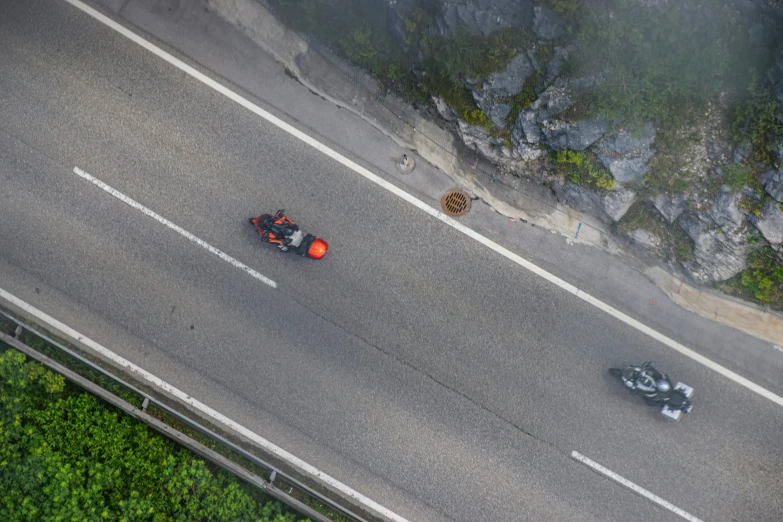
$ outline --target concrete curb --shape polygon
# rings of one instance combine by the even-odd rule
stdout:
[[[654,283],[675,303],[687,310],[775,344],[783,344],[783,317],[776,314],[762,311],[750,306],[695,287],[657,267],[652,267],[644,273]]]
[[[525,190],[538,193],[531,195],[512,188],[520,179],[514,178],[503,184],[481,178],[479,171],[490,163],[469,152],[452,133],[423,117],[408,104],[392,95],[386,95],[382,104],[373,96],[370,88],[350,78],[333,63],[296,33],[288,29],[258,0],[208,0],[209,8],[242,32],[278,61],[309,90],[329,101],[356,114],[401,146],[414,151],[432,165],[448,175],[456,184],[487,203],[495,211],[510,218],[522,220],[564,236],[571,242],[589,245],[622,257],[630,264],[638,268],[679,306],[701,316],[737,329],[777,345],[783,338],[783,317],[683,283],[681,279],[656,266],[646,265],[637,257],[631,256],[625,245],[618,241],[608,226],[592,216],[586,215],[562,205],[544,188],[526,185]],[[376,83],[368,74],[357,71],[365,84]]]

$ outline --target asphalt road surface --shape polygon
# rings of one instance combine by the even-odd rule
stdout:
[[[228,100],[61,1],[6,0],[0,6],[0,285],[410,520],[682,521],[681,517],[604,478],[569,457],[575,450],[701,519],[712,521],[774,521],[783,519],[782,409],[568,294],[413,207]],[[695,411],[680,423],[669,423],[609,378],[606,367],[640,361],[641,353],[697,388]],[[285,255],[261,243],[246,218],[279,208],[330,243],[330,252],[321,263]],[[279,284],[273,289],[72,173],[80,168]]]

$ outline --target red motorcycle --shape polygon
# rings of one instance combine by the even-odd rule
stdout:
[[[278,210],[274,215],[264,214],[248,220],[256,229],[264,242],[275,244],[282,252],[288,252],[318,260],[324,257],[328,249],[328,244],[323,240],[311,234],[306,234],[299,229],[298,225],[285,215],[283,210]]]

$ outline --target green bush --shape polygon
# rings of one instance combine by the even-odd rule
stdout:
[[[380,68],[379,54],[376,42],[373,41],[373,33],[372,28],[366,25],[355,29],[339,40],[339,43],[346,57],[355,63],[375,73],[379,72]]]
[[[489,132],[492,137],[502,141],[504,147],[511,149],[514,146],[511,140],[512,136],[512,132],[510,128],[494,125],[493,121],[489,121]]]
[[[736,189],[740,189],[744,186],[751,186],[755,184],[755,178],[753,170],[747,165],[740,163],[735,163],[726,168],[723,181],[726,184]]]
[[[748,88],[748,97],[736,107],[732,128],[735,142],[749,140],[753,147],[756,160],[767,164],[772,163],[773,153],[783,134],[783,105],[777,102],[768,89],[761,87],[758,78],[755,74]]]
[[[479,109],[474,109],[472,110],[464,110],[460,115],[461,118],[468,123],[474,125],[479,125],[487,127],[490,122],[486,114]]]
[[[580,0],[546,0],[552,10],[559,14],[569,21],[580,9],[581,5]]]
[[[69,389],[61,378],[13,349],[0,352],[0,492],[0,519],[5,522],[55,520],[160,521],[293,522],[297,517],[275,502],[259,501],[232,476],[210,469],[207,464],[144,425],[104,404],[88,394]]]
[[[421,89],[428,94],[442,97],[449,107],[462,119],[471,125],[481,125],[490,129],[495,126],[477,106],[470,91],[464,84],[465,79],[479,78],[506,68],[511,59],[530,44],[529,34],[521,29],[503,29],[492,33],[487,37],[471,35],[463,31],[453,38],[434,37],[430,39],[425,49],[428,56],[421,64],[422,77]]]
[[[536,90],[541,74],[540,69],[526,79],[520,91],[510,102],[511,109],[506,119],[506,125],[509,127],[513,126],[520,112],[525,109],[536,100],[537,96]]]
[[[748,213],[752,213],[756,216],[759,216],[767,200],[766,194],[757,198],[753,198],[743,194],[738,204],[739,208]],[[760,236],[752,236],[755,241],[751,241],[751,236],[749,235],[748,245],[749,243],[751,245],[758,242],[755,238],[760,238]]]
[[[709,0],[697,9],[687,2],[669,2],[659,6],[625,0],[612,0],[579,4],[570,0],[550,0],[559,11],[570,15],[578,25],[576,32],[577,50],[574,57],[575,74],[598,74],[604,78],[589,95],[593,113],[628,124],[650,120],[659,125],[682,125],[691,109],[698,108],[722,91],[736,89],[755,59],[747,41],[747,29],[743,21],[736,19],[730,8],[715,0]]]
[[[660,241],[663,246],[669,246],[678,260],[683,261],[691,259],[693,255],[693,243],[682,228],[676,225],[672,225],[665,221],[659,212],[650,203],[642,201],[636,201],[628,210],[618,223],[618,228],[626,233],[639,229],[643,229],[649,232]]]
[[[441,64],[431,58],[424,62],[423,66],[426,72],[421,80],[420,89],[427,95],[438,96],[444,99],[447,105],[462,119],[473,125],[485,125],[488,118],[477,106],[471,93],[463,83],[455,81]]]
[[[107,390],[137,407],[141,407],[143,400],[139,395],[129,390],[103,374],[62,351],[62,350],[51,345],[39,336],[24,330],[20,340],[28,346],[34,349],[40,353],[74,371],[83,377]],[[5,322],[2,318],[0,324]],[[57,341],[56,336],[53,340]]]
[[[509,28],[496,31],[487,36],[472,35],[464,31],[460,32],[453,38],[433,37],[427,50],[428,54],[438,60],[443,66],[452,78],[459,80],[483,77],[495,72],[504,70],[515,55],[531,46],[531,40],[527,31],[522,28]]]
[[[748,268],[735,277],[721,284],[721,288],[728,293],[736,294],[771,306],[778,309],[783,309],[783,259],[770,247],[764,247],[749,254],[748,259]]]
[[[582,151],[564,150],[553,152],[552,158],[556,166],[565,173],[567,178],[574,183],[580,185],[585,185],[607,190],[612,189],[616,183],[608,171],[598,166],[596,161],[592,159],[588,153]]]
[[[415,48],[421,44],[427,45],[428,32],[433,20],[436,6],[432,2],[421,6],[417,5],[412,8],[405,23],[405,42],[408,47]]]

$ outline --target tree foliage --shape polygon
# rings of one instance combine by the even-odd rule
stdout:
[[[23,354],[10,349],[0,353],[0,519],[5,522],[30,521],[83,521],[236,522],[294,522],[297,516],[286,511],[277,502],[260,502],[232,476],[210,470],[206,463],[130,417],[104,404],[92,396],[67,387],[62,378],[34,362],[27,362]]]

